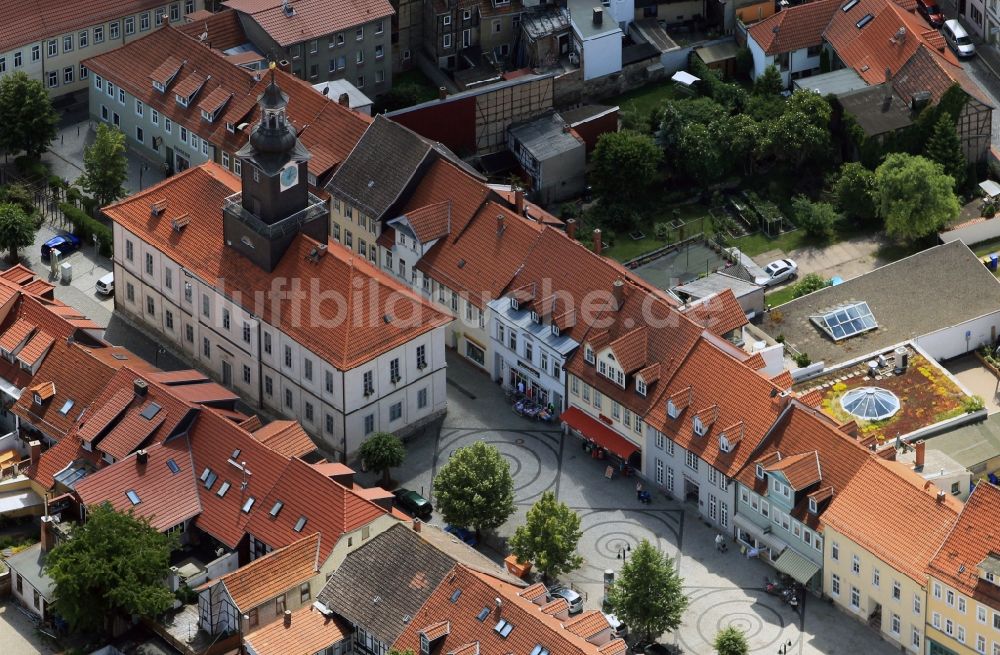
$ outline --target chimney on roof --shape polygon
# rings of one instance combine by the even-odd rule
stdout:
[[[40,548],[41,552],[46,553],[54,546],[55,536],[53,527],[55,518],[49,515],[41,516],[40,522],[41,526],[40,533]]]
[[[143,397],[147,394],[148,388],[148,383],[144,380],[140,378],[135,378],[133,384],[134,392],[137,397]]]
[[[137,466],[143,466],[147,464],[148,460],[148,452],[144,449],[139,449],[136,453],[136,462]]]
[[[286,609],[283,614],[284,626],[287,628],[291,627],[292,621],[292,612]]]
[[[525,200],[523,187],[514,187],[514,198],[515,210],[519,216],[525,215]]]
[[[29,442],[30,456],[30,463],[32,467],[37,466],[38,462],[40,458],[41,450],[41,442],[38,440],[33,440]]]
[[[614,303],[614,310],[619,311],[622,307],[624,303],[624,280],[619,278],[613,282],[612,291],[612,295]]]
[[[577,226],[577,221],[572,218],[565,220],[565,229],[567,234],[571,239],[575,239],[576,232]]]
[[[291,5],[290,0],[283,0],[282,6],[284,14],[288,17],[293,16],[295,12],[293,7]]]
[[[569,123],[564,123],[562,127],[563,134],[564,133],[570,133],[571,129],[571,127]]]
[[[943,503],[946,495],[945,491],[939,490],[936,495],[936,502],[940,504]]]
[[[414,518],[412,525],[414,531],[418,533],[421,532],[421,524],[422,522],[418,519]]]
[[[438,90],[438,100],[442,100],[446,99],[448,95],[448,91],[446,87],[444,86],[440,86]]]
[[[338,103],[342,106],[350,108],[350,100],[349,95],[345,92],[346,93],[341,93],[338,99]]]
[[[598,228],[593,230],[593,250],[599,257],[602,253],[603,246],[601,230]]]
[[[502,235],[505,229],[505,218],[503,214],[497,214],[497,235],[500,236]]]
[[[283,71],[287,73],[291,73],[291,68],[290,64],[288,60],[283,59],[277,62],[277,67]]]
[[[915,454],[914,469],[918,471],[923,469],[925,462],[925,454],[926,442],[923,440],[919,440],[915,445]]]
[[[317,251],[316,258],[318,259],[322,258],[326,253],[329,247],[325,244],[319,244],[316,248],[316,253]]]
[[[601,26],[603,22],[603,7],[594,7],[593,12],[592,21],[594,26]]]

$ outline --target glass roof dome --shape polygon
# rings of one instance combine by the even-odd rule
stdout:
[[[886,419],[894,415],[900,408],[900,402],[897,396],[890,391],[877,387],[859,387],[848,391],[841,397],[840,402],[844,410],[855,416],[869,421]]]

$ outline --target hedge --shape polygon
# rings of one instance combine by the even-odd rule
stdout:
[[[98,237],[101,255],[108,257],[113,256],[113,233],[110,229],[98,221],[88,216],[86,212],[69,203],[59,203],[59,209],[73,227],[73,233],[85,242],[91,239],[94,234]]]

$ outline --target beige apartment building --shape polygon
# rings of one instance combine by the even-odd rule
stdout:
[[[15,2],[11,0],[0,0],[0,13],[5,27],[0,31],[0,76],[20,71],[41,82],[53,97],[59,98],[88,89],[90,74],[83,60],[103,53],[146,35],[166,23],[181,23],[187,15],[204,8],[204,0],[92,0],[88,2],[73,0]]]

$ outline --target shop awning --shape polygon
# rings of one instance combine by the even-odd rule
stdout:
[[[752,536],[759,543],[770,550],[772,557],[786,550],[789,546],[784,541],[768,532],[764,532],[763,529],[758,526],[741,514],[736,514],[733,518],[734,525]]]
[[[634,453],[639,452],[639,447],[604,424],[600,421],[589,416],[577,408],[572,407],[561,413],[560,420],[585,438],[590,440],[624,460],[628,461]]]
[[[821,566],[800,555],[792,549],[788,547],[779,557],[774,563],[776,569],[790,576],[803,585],[808,584],[809,581],[819,570]]]

